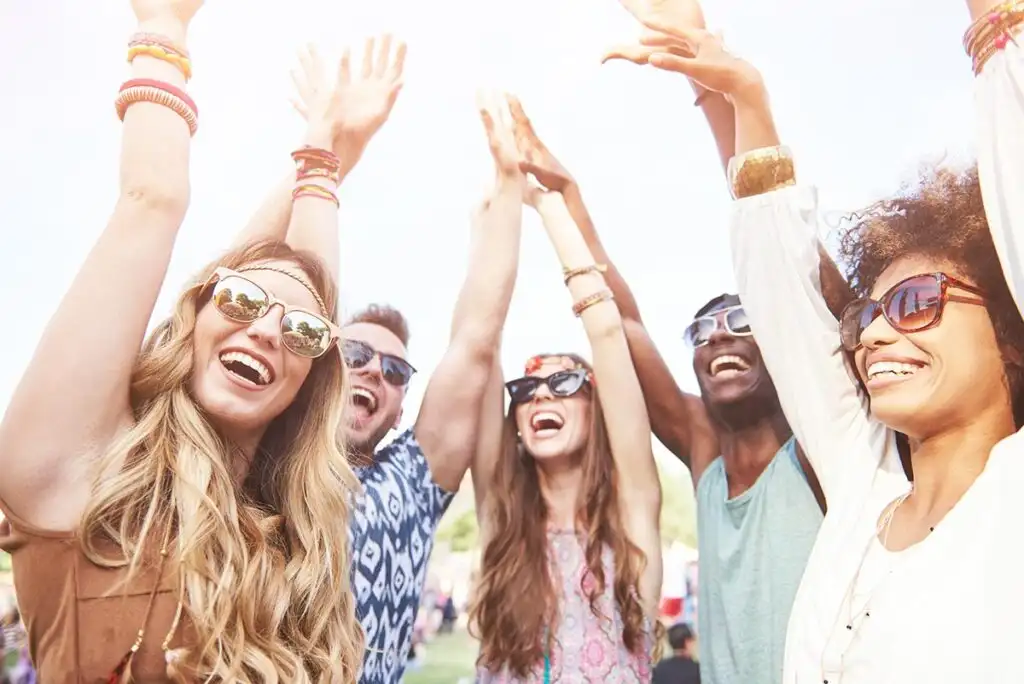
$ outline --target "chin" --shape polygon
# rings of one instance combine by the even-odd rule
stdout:
[[[252,399],[247,401],[233,393],[207,386],[199,386],[192,390],[197,402],[212,423],[222,430],[256,430],[264,428],[283,411],[276,409],[261,396],[259,401]]]

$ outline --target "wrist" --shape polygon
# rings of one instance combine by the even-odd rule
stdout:
[[[769,110],[769,99],[767,90],[761,78],[750,77],[743,80],[725,96],[737,109],[746,109]]]
[[[147,19],[139,22],[136,30],[140,33],[148,33],[160,35],[168,39],[176,45],[182,48],[186,48],[187,38],[187,24],[172,16]]]
[[[325,150],[332,150],[333,144],[332,134],[329,126],[315,122],[309,125],[303,144],[313,148]]]

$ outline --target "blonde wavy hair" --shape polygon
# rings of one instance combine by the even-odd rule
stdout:
[[[271,422],[259,446],[244,486],[236,487],[231,474],[232,449],[209,422],[189,390],[193,359],[193,334],[198,311],[209,301],[209,290],[201,286],[218,265],[238,270],[249,264],[281,259],[301,268],[333,313],[337,310],[338,294],[329,274],[315,255],[294,251],[282,242],[266,241],[233,249],[199,274],[199,279],[180,296],[172,316],[153,330],[135,364],[131,381],[132,428],[101,457],[100,472],[117,473],[97,481],[80,529],[80,542],[91,561],[106,567],[126,567],[129,579],[149,564],[168,530],[174,541],[170,558],[180,573],[184,613],[197,640],[179,653],[169,673],[178,681],[188,681],[185,671],[207,681],[276,683],[355,682],[362,664],[364,637],[357,621],[351,588],[348,537],[350,507],[359,484],[348,464],[339,431],[348,397],[345,368],[336,352],[318,358],[292,404]],[[113,557],[103,552],[112,540],[120,550]]]

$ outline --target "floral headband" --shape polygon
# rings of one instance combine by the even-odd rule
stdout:
[[[535,355],[527,360],[524,369],[524,375],[531,375],[537,372],[542,366],[546,362],[550,363],[554,361],[560,362],[564,370],[570,371],[575,370],[587,370],[587,380],[592,386],[596,386],[596,381],[593,372],[582,363],[574,358],[563,355]]]

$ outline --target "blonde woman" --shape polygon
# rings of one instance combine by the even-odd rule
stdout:
[[[11,553],[19,601],[40,682],[353,682],[357,677],[363,646],[350,591],[347,534],[349,503],[356,483],[336,436],[346,401],[344,368],[337,350],[335,274],[315,256],[274,241],[239,246],[203,270],[178,298],[173,314],[142,342],[189,199],[189,140],[196,127],[195,107],[184,91],[190,67],[185,49],[187,29],[202,0],[133,0],[139,27],[131,42],[132,79],[117,98],[124,125],[119,198],[111,218],[52,319],[0,425],[0,511],[0,548]],[[296,246],[337,227],[334,191],[341,165],[329,149],[334,131],[330,96],[311,104],[289,234]]]

